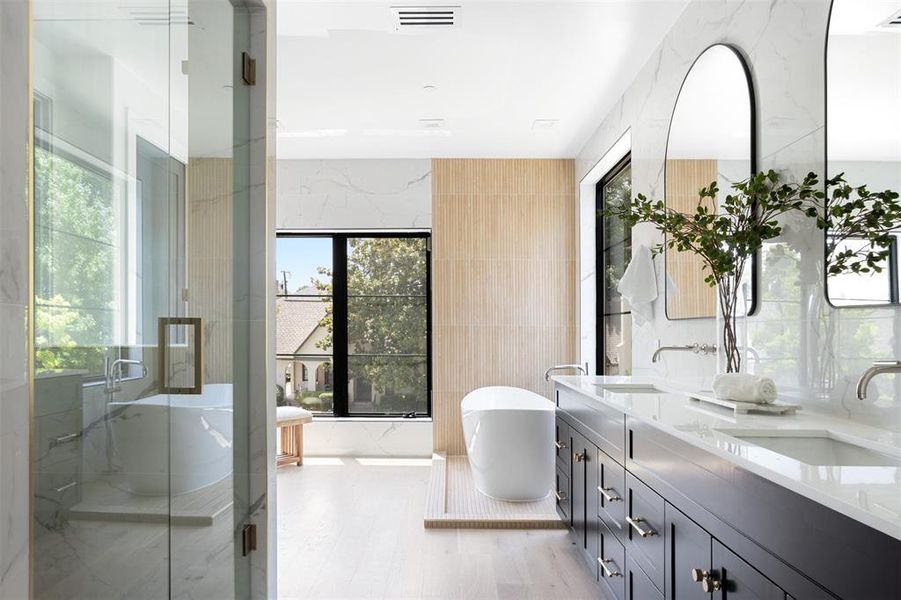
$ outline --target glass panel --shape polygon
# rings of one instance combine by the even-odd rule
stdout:
[[[626,227],[619,219],[603,219],[604,229],[603,246],[601,256],[604,274],[603,287],[603,339],[599,341],[604,349],[602,372],[606,375],[631,375],[631,317],[628,304],[616,288],[631,258],[631,229]],[[609,180],[602,188],[602,199],[605,204],[619,204],[631,198],[631,165],[627,165]]]
[[[631,375],[631,328],[632,318],[630,314],[608,315],[604,320],[604,345],[605,353],[603,371],[603,375]]]
[[[350,238],[348,242],[347,250],[348,262],[348,296],[383,295],[387,296],[406,295],[426,297],[427,289],[427,243],[425,238]]]
[[[426,414],[428,409],[427,401],[428,395],[427,360],[425,356],[418,357],[385,355],[377,356],[349,356],[348,409],[350,414],[372,414],[385,415]]]
[[[333,245],[331,237],[307,237],[281,236],[277,238],[276,253],[278,294],[310,295],[331,294]]]
[[[32,594],[36,598],[169,598],[171,492],[184,491],[187,482],[170,471],[170,397],[158,390],[157,318],[179,314],[179,266],[184,264],[183,224],[186,153],[174,150],[170,138],[170,0],[68,2],[33,0],[32,44],[34,96],[35,354],[33,463],[34,503]]]
[[[277,394],[277,405],[299,406],[318,414],[334,414],[334,377],[333,360],[330,355],[311,355],[279,356],[277,360],[277,374],[280,388]]]
[[[427,350],[427,298],[371,296],[373,297],[349,297],[348,302],[348,331],[350,354],[412,354],[425,355]]]
[[[348,333],[348,413],[394,415],[412,413],[427,414],[428,383],[427,364],[428,339],[427,270],[427,241],[423,238],[350,238],[347,245]]]

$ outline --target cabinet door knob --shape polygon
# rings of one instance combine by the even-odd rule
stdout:
[[[708,571],[696,568],[691,570],[691,576],[693,581],[698,582],[706,593],[711,593],[722,589],[722,582],[714,576]]]
[[[607,559],[598,557],[598,562],[606,577],[611,578],[617,577],[621,577],[622,573],[618,569],[613,559]],[[612,569],[611,570],[610,565],[612,565]]]
[[[644,525],[644,519],[640,518],[627,517],[626,519],[628,523],[636,532],[639,536],[643,538],[657,535],[657,532],[653,529]]]
[[[619,496],[608,493],[611,491],[616,491],[611,487],[606,487],[606,488],[598,486],[598,490],[603,496],[607,502],[613,502],[620,501],[623,499]]]
[[[557,500],[561,502],[566,500],[566,493],[558,490],[554,490],[554,494]]]
[[[565,443],[559,441],[555,441],[554,443],[556,448],[560,450],[564,449],[567,447]]]
[[[722,583],[720,580],[713,577],[707,577],[702,583],[702,588],[705,592],[710,593],[721,590],[722,588]]]
[[[586,454],[584,453],[573,453],[573,459],[577,462],[581,462],[586,458]]]

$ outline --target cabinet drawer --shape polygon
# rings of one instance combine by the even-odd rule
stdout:
[[[627,493],[626,498],[626,547],[630,556],[644,571],[659,590],[664,590],[665,538],[665,500],[627,471],[626,476]]]
[[[626,589],[626,596],[627,600],[663,600],[664,596],[652,582],[648,576],[635,562],[630,555],[627,559],[627,568],[625,585]]]
[[[571,465],[571,431],[569,425],[564,421],[558,417],[555,424],[555,454],[557,467],[564,470],[568,473]]]
[[[625,530],[628,525],[625,520],[626,504],[625,469],[610,457],[602,451],[598,451],[597,456],[598,482],[596,493],[597,499],[597,515],[604,523],[621,541],[625,540]]]
[[[556,498],[556,507],[559,514],[568,525],[572,525],[571,512],[571,489],[569,475],[563,470],[559,468],[556,470],[554,494]]]
[[[618,539],[602,521],[598,520],[597,524],[598,534],[597,569],[599,582],[603,592],[603,597],[618,600],[626,600],[625,585],[626,581],[625,570],[626,565],[625,558],[625,550],[622,544]]]
[[[621,464],[625,465],[625,415],[581,394],[565,389],[558,389],[558,407],[569,415],[574,420],[584,425],[587,431],[580,431],[601,449],[615,460]]]

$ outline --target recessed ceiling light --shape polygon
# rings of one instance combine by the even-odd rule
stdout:
[[[443,118],[425,118],[419,120],[421,126],[426,129],[440,129],[444,127],[445,122]]]
[[[532,128],[533,131],[545,130],[549,130],[557,127],[559,123],[559,119],[537,119],[533,121]]]
[[[438,88],[434,85],[425,85],[424,87],[423,85],[423,90],[427,92],[432,92],[436,90]]]

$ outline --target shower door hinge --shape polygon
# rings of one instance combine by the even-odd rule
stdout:
[[[242,78],[245,84],[249,86],[254,86],[256,83],[256,61],[246,52],[242,52]]]
[[[257,526],[251,523],[244,526],[242,531],[243,549],[243,556],[247,556],[251,552],[257,550]]]

